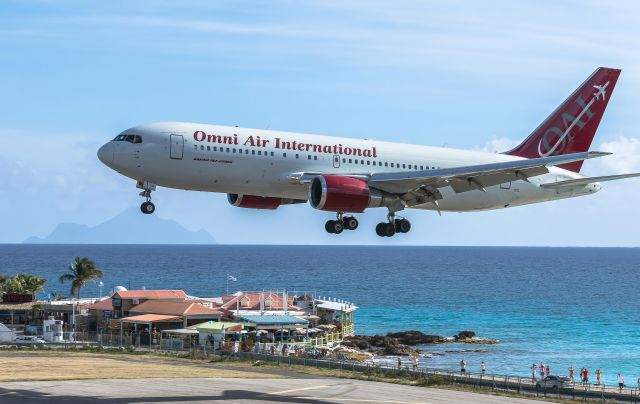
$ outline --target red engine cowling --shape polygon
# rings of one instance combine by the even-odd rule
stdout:
[[[230,204],[236,207],[258,209],[275,209],[279,207],[283,202],[282,198],[270,197],[264,197],[251,195],[233,194],[228,194],[227,198]]]
[[[362,212],[366,208],[371,206],[371,190],[366,182],[356,178],[334,175],[323,175],[314,178],[309,189],[308,199],[312,207],[321,210],[337,212]]]

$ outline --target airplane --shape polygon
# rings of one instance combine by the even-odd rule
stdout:
[[[386,221],[378,223],[375,230],[380,237],[389,237],[410,231],[412,223],[396,214],[406,209],[422,209],[443,212],[470,212],[512,207],[592,194],[602,189],[600,182],[640,176],[640,173],[590,177],[581,176],[580,171],[584,160],[610,155],[589,149],[621,70],[600,67],[542,122],[521,144],[506,152],[497,153],[295,133],[181,122],[162,122],[139,125],[126,130],[102,146],[97,153],[99,160],[115,171],[134,180],[145,200],[140,207],[143,214],[151,214],[156,210],[150,196],[157,186],[187,190],[226,193],[229,203],[235,207],[255,209],[275,209],[283,205],[308,202],[315,209],[336,213],[336,219],[327,221],[324,229],[333,235],[358,228],[358,220],[353,214],[376,208],[387,209]]]

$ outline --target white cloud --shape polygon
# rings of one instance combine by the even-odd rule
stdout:
[[[483,146],[479,150],[492,153],[500,153],[508,151],[520,144],[521,140],[514,140],[509,138],[492,136],[488,142]]]
[[[635,172],[640,172],[640,139],[623,136],[619,137],[609,141],[602,141],[597,150],[613,153],[613,155],[601,158],[600,163],[602,167],[610,171],[610,174],[619,174]]]

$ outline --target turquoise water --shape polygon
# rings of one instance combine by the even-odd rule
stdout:
[[[621,371],[629,383],[640,377],[640,249],[433,247],[219,246],[73,246],[0,245],[0,273],[29,272],[49,278],[45,292],[66,292],[69,285],[62,285],[56,280],[75,255],[92,257],[105,272],[105,292],[115,286],[183,289],[192,295],[211,296],[224,294],[226,273],[239,278],[230,284],[230,290],[256,290],[285,287],[350,300],[360,307],[356,315],[357,333],[369,334],[412,329],[448,337],[462,330],[472,330],[482,337],[499,339],[500,343],[492,346],[471,346],[452,344],[423,347],[428,352],[445,353],[421,360],[423,365],[455,369],[463,357],[471,370],[478,370],[480,361],[486,361],[488,372],[528,376],[531,362],[551,364],[552,373],[566,374],[569,365],[577,369],[586,366],[593,374],[599,366],[607,383],[613,383],[617,372]],[[97,296],[98,286],[89,284],[83,293]],[[479,353],[459,351],[479,348],[487,351]]]

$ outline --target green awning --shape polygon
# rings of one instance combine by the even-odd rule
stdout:
[[[239,323],[231,322],[223,322],[210,321],[202,323],[187,327],[191,329],[195,329],[199,332],[204,333],[215,334],[223,333],[240,332],[243,328],[243,324]]]

